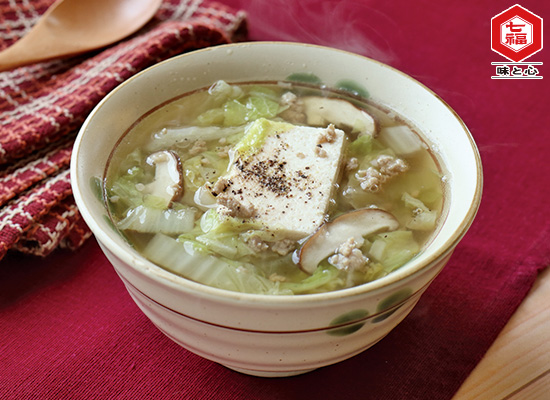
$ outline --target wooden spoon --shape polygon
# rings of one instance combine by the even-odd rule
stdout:
[[[162,0],[57,0],[44,14],[25,36],[0,53],[0,71],[6,70],[19,66],[63,56],[74,55],[97,49],[115,42],[135,32],[147,23],[156,12]]]

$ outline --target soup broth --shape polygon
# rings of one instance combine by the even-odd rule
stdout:
[[[200,283],[237,292],[286,295],[315,293],[337,290],[366,283],[382,277],[401,267],[418,254],[437,229],[444,198],[443,175],[434,156],[414,127],[403,118],[379,105],[350,94],[290,82],[258,82],[231,84],[220,81],[208,88],[189,93],[164,104],[141,118],[122,138],[112,154],[105,174],[104,195],[113,223],[135,249],[162,268]]]

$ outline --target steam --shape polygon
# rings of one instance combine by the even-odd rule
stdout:
[[[372,5],[377,2],[366,0],[361,1],[321,0],[298,0],[294,1],[282,0],[241,0],[242,6],[247,12],[251,39],[301,42],[322,45],[337,48],[370,57],[385,63],[391,63],[396,60],[396,55],[390,48],[386,39],[377,33],[376,26],[384,24],[395,24],[390,18],[379,11]]]

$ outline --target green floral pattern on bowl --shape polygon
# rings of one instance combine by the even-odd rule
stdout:
[[[365,99],[369,97],[369,93],[363,86],[356,82],[350,79],[344,79],[336,82],[336,89],[347,92],[360,97],[365,98]]]
[[[335,84],[334,89],[352,94],[352,95],[364,98],[369,98],[369,92],[362,85],[351,79],[341,79]],[[310,73],[293,73],[286,78],[287,81],[297,82],[322,86],[323,82],[317,75]]]
[[[387,297],[378,304],[377,309],[377,313],[381,313],[371,321],[374,323],[378,323],[385,320],[389,317],[403,305],[406,299],[410,297],[413,291],[409,288],[404,288],[394,293]],[[382,311],[390,309],[389,311],[385,312]]]
[[[341,315],[332,320],[329,325],[332,326],[339,326],[327,331],[328,334],[334,336],[345,336],[353,333],[359,330],[366,322],[360,322],[349,325],[348,323],[357,321],[361,321],[369,316],[369,311],[362,309],[357,309]]]

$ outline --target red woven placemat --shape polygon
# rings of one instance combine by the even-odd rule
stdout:
[[[155,16],[143,29],[131,37],[105,49],[78,57],[35,64],[0,73],[0,259],[11,249],[44,256],[59,246],[76,248],[91,234],[82,221],[72,198],[68,168],[73,140],[80,126],[93,107],[110,91],[132,75],[160,61],[180,53],[204,47],[230,42],[246,32],[245,15],[218,3],[195,0],[165,0]],[[0,49],[5,48],[24,35],[53,1],[49,0],[31,0],[22,2],[0,2]]]

